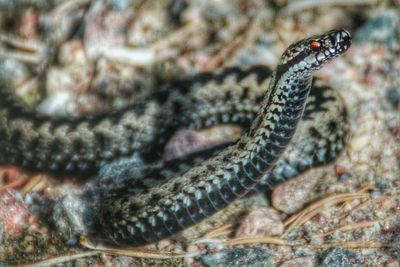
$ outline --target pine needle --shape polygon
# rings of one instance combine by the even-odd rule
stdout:
[[[51,266],[64,263],[70,261],[86,257],[91,257],[100,254],[100,252],[96,251],[90,251],[88,252],[80,253],[72,255],[68,255],[54,258],[34,263],[33,264],[19,265],[16,267],[42,267]]]
[[[112,255],[128,256],[133,257],[151,259],[157,259],[166,260],[170,259],[183,258],[187,256],[194,256],[198,254],[198,252],[194,253],[183,253],[165,252],[157,250],[153,250],[140,247],[128,249],[109,248],[107,247],[97,246],[93,244],[85,238],[81,238],[80,243],[87,248]]]
[[[283,235],[285,235],[292,230],[300,226],[322,211],[327,207],[325,206],[331,206],[345,201],[349,201],[361,198],[369,197],[369,194],[361,193],[345,193],[343,194],[333,195],[323,199],[311,205],[304,209],[300,212],[292,216],[285,221],[284,224],[285,227],[289,226]]]

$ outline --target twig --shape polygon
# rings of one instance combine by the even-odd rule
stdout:
[[[21,49],[32,52],[35,52],[42,51],[45,46],[41,43],[36,41],[23,39],[3,33],[0,33],[0,41],[1,41],[7,44],[16,48]]]
[[[102,55],[109,59],[134,66],[144,66],[152,64],[156,61],[156,56],[155,52],[151,49],[138,49],[140,48],[135,49],[121,46],[122,47],[104,48],[101,52]]]
[[[97,251],[89,251],[91,252],[86,252],[78,254],[72,255],[63,256],[42,261],[31,264],[22,265],[18,265],[18,267],[43,267],[55,265],[74,260],[81,258],[95,256],[101,253]]]
[[[367,184],[365,185],[358,190],[357,193],[364,193],[368,191],[372,190],[376,187],[372,184]],[[341,209],[345,210],[343,209],[345,209],[345,205],[348,204],[344,202],[340,208]],[[353,208],[352,210],[354,210]]]
[[[366,248],[388,248],[392,246],[391,244],[379,242],[369,241],[357,241],[351,242],[353,241],[344,241],[342,242],[338,242],[326,243],[319,245],[312,245],[310,246],[317,249],[321,248],[325,248],[324,249],[329,248],[344,247],[342,248],[354,249],[359,248],[357,249]]]
[[[47,183],[47,177],[43,175],[37,175],[29,179],[29,181],[20,191],[22,195],[25,195],[30,192],[35,191],[39,191],[45,187]]]
[[[110,248],[99,246],[93,244],[88,240],[84,238],[81,238],[80,244],[90,249],[109,254],[114,255],[128,256],[132,257],[152,259],[162,259],[166,260],[170,259],[183,258],[189,256],[195,256],[200,254],[200,252],[186,253],[162,252],[162,251],[146,249],[142,247],[135,248],[129,249],[120,249]]]
[[[356,193],[347,193],[341,194],[331,196],[321,200],[309,206],[305,209],[298,213],[292,216],[284,222],[285,226],[291,225],[287,229],[283,235],[285,235],[292,230],[297,227],[298,227],[322,211],[323,207],[327,205],[333,205],[344,201],[348,201],[356,199],[368,197],[370,194]]]
[[[370,241],[351,241],[337,242],[318,244],[320,245],[307,244],[300,240],[294,241],[290,241],[278,238],[269,237],[263,236],[256,236],[252,237],[244,237],[225,241],[226,245],[241,245],[258,243],[278,245],[278,246],[301,247],[309,247],[317,249],[326,248],[339,247],[343,247],[352,249],[361,248],[380,248],[391,247],[391,245],[385,243]]]
[[[241,245],[246,244],[261,243],[278,245],[287,246],[298,246],[301,244],[299,243],[285,240],[280,238],[264,236],[250,236],[248,237],[241,237],[225,241],[225,244],[233,246],[234,245]],[[301,243],[304,245],[304,242]]]
[[[314,235],[316,237],[324,237],[336,232],[347,232],[363,228],[365,228],[373,226],[376,223],[381,221],[378,220],[374,220],[376,221],[367,221],[365,222],[348,225],[343,226],[333,230],[327,232]]]
[[[38,64],[42,62],[43,62],[44,58],[43,55],[34,54],[30,53],[16,52],[6,51],[8,50],[4,51],[0,51],[0,57],[9,58],[11,58],[22,61],[23,62],[31,64]]]
[[[2,186],[0,186],[0,193],[7,189],[15,188],[20,186],[24,184],[26,181],[26,179],[19,179],[17,180],[12,182],[6,185]]]
[[[9,178],[10,182],[3,186],[0,186],[0,193],[7,189],[14,188],[21,186],[28,180],[26,176],[24,174],[21,178],[21,173],[17,170],[16,169],[11,167],[12,168],[7,168],[1,171],[1,175]]]
[[[227,225],[223,225],[205,234],[204,237],[209,238],[213,238],[227,234],[231,233],[232,224],[225,224]]]
[[[329,235],[335,232],[339,232],[337,231],[344,232],[351,231],[373,226],[376,223],[381,223],[389,221],[395,219],[399,218],[399,215],[394,215],[384,219],[379,219],[371,221],[366,221],[359,223],[347,225],[332,230],[327,232],[314,235],[314,236],[319,237],[324,237]]]

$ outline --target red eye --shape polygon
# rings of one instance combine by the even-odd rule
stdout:
[[[314,51],[319,51],[321,47],[321,43],[320,42],[316,40],[312,40],[310,43],[310,48]]]

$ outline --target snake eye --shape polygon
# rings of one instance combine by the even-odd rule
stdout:
[[[321,48],[321,43],[317,40],[311,40],[309,46],[310,44],[310,48],[314,51],[319,51]]]

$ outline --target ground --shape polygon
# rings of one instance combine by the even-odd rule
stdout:
[[[69,199],[86,183],[73,177],[63,179],[46,174],[31,174],[12,165],[0,168],[0,266],[24,264],[39,266],[55,264],[130,266],[154,265],[223,266],[258,265],[263,266],[399,266],[400,252],[400,169],[400,3],[396,1],[335,1],[288,1],[284,0],[266,1],[223,0],[189,1],[180,0],[158,1],[130,1],[126,0],[92,1],[85,0],[55,1],[32,1],[0,1],[0,78],[11,83],[22,100],[44,112],[54,114],[87,114],[110,108],[117,108],[145,98],[162,84],[189,74],[231,66],[262,64],[274,66],[283,50],[295,40],[335,28],[346,28],[353,36],[354,42],[349,52],[316,74],[341,93],[347,105],[351,130],[345,150],[333,164],[309,171],[266,192],[251,195],[235,202],[230,207],[178,236],[141,249],[122,250],[94,248],[90,241],[77,238],[57,210],[48,211],[49,217],[39,215],[62,198]],[[238,128],[224,126],[189,133],[183,128],[169,144],[171,153],[179,153],[200,146],[238,136]]]

